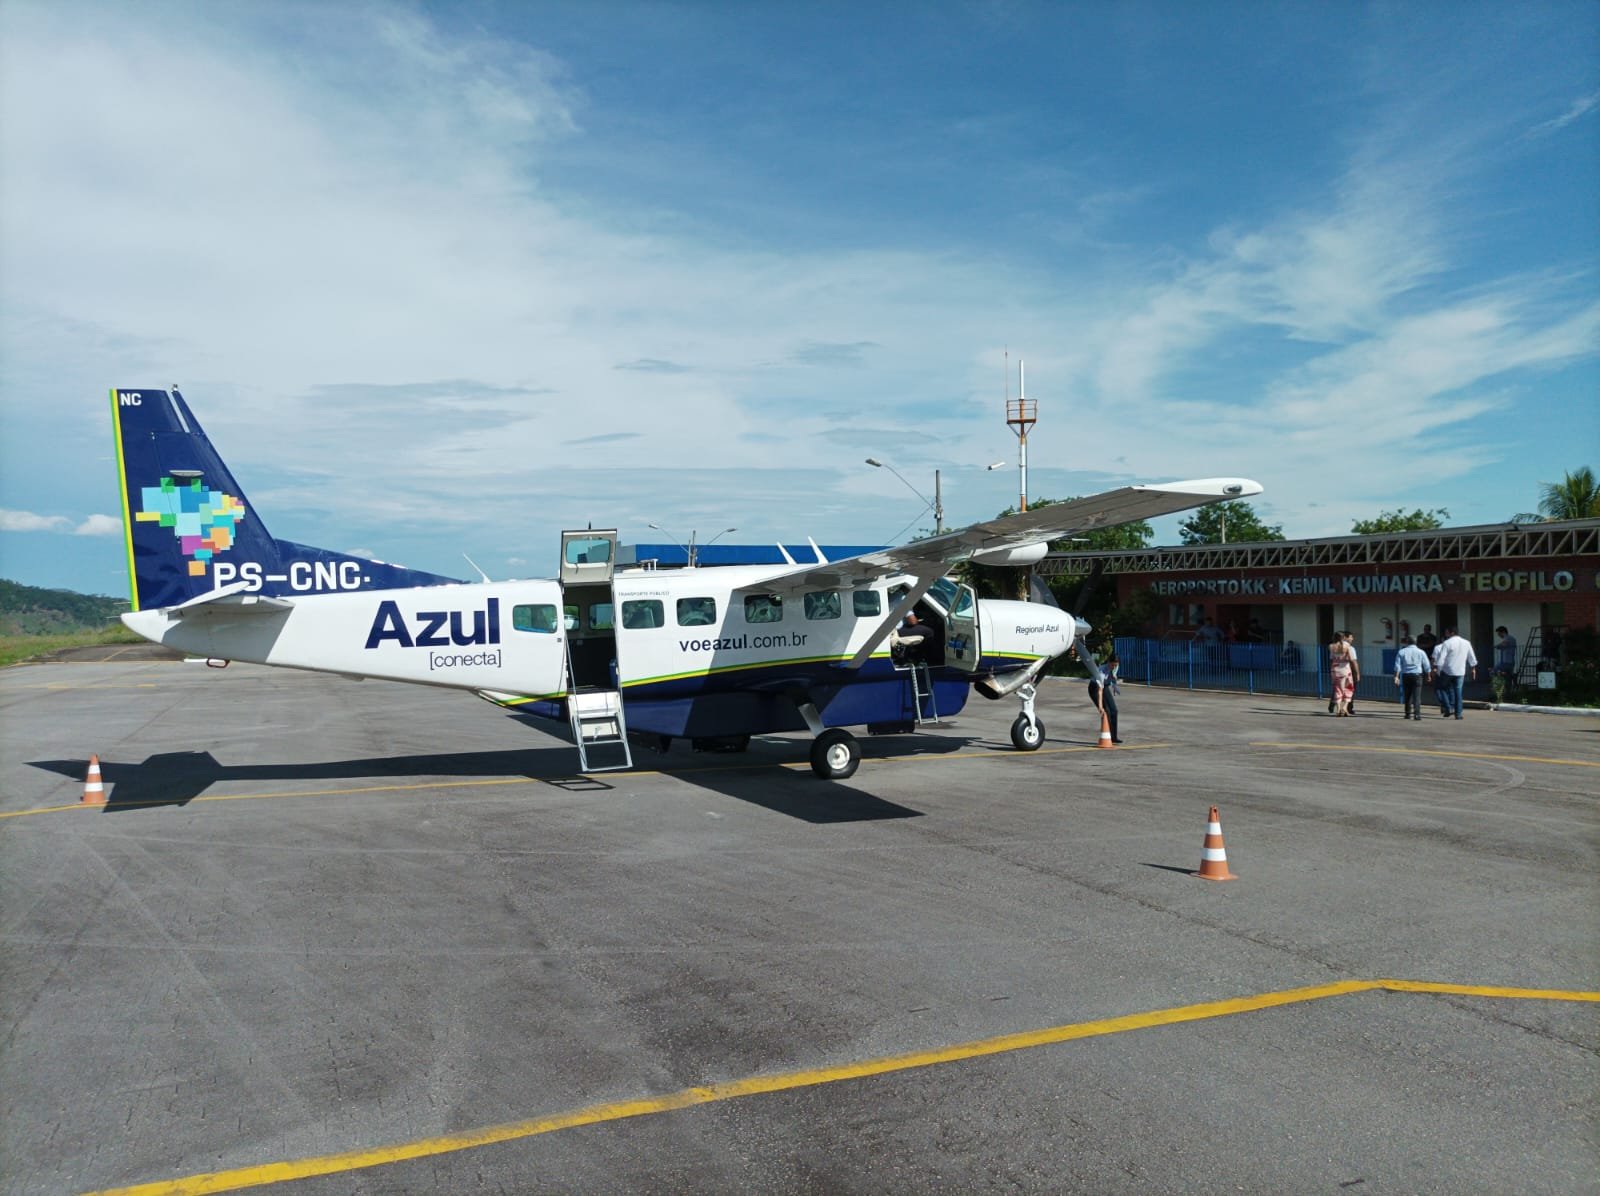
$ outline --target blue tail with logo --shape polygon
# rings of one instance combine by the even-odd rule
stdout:
[[[134,610],[176,606],[221,590],[288,598],[320,593],[452,584],[456,579],[272,538],[177,389],[115,388],[111,397],[122,498],[122,513]]]

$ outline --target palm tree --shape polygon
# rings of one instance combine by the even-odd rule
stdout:
[[[1514,522],[1533,522],[1542,520],[1561,520],[1600,517],[1600,486],[1591,467],[1585,466],[1573,471],[1569,471],[1560,483],[1541,483],[1541,497],[1539,503],[1539,514],[1523,513],[1513,517]]]

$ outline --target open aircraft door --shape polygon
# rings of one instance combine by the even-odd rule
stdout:
[[[970,673],[976,670],[981,653],[977,600],[972,586],[960,585],[953,606],[947,617],[944,662],[944,666]]]
[[[617,529],[562,531],[560,579],[564,586],[602,584],[609,588],[613,575],[617,552]]]
[[[617,554],[617,529],[562,531],[560,573],[565,602],[563,616],[568,633],[568,714],[580,758],[580,771],[589,772],[632,767],[620,683],[620,670],[614,626],[612,584]],[[610,764],[592,761],[589,754],[599,746],[612,749]]]

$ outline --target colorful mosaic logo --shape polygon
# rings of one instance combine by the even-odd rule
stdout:
[[[161,527],[171,529],[179,541],[183,554],[189,558],[188,571],[191,576],[204,576],[207,562],[217,553],[226,551],[233,546],[236,524],[246,513],[242,502],[233,496],[206,487],[200,479],[177,481],[169,476],[163,476],[158,487],[141,487],[141,510],[134,516],[137,522],[158,522]]]

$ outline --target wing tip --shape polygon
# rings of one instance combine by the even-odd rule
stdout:
[[[1215,500],[1229,500],[1254,496],[1262,493],[1265,487],[1252,479],[1236,477],[1219,477],[1215,478],[1194,479],[1170,483],[1145,485],[1136,488],[1150,491],[1207,496]]]

